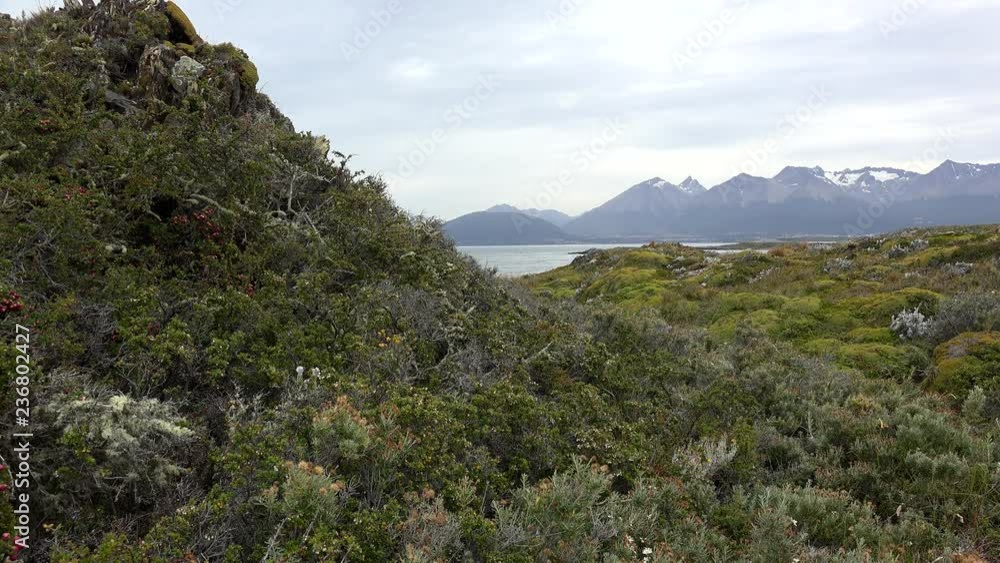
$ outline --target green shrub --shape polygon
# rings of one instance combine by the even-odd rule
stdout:
[[[964,333],[981,332],[988,332],[1000,329],[1000,297],[989,294],[963,294],[943,301],[933,321],[931,329],[931,338],[938,345],[959,336]]]
[[[988,332],[963,334],[939,346],[934,352],[937,372],[928,383],[928,388],[934,391],[955,396],[961,402],[974,387],[979,386],[989,391],[1000,390],[1000,333]]]
[[[32,560],[79,561],[643,561],[927,561],[1000,545],[994,362],[990,320],[969,304],[937,303],[943,296],[995,285],[995,267],[980,263],[962,279],[925,266],[961,253],[980,256],[996,241],[996,227],[916,232],[836,246],[720,255],[671,244],[593,252],[566,268],[513,283],[475,266],[442,235],[440,221],[408,215],[393,204],[383,181],[357,172],[320,137],[299,133],[256,87],[256,68],[233,45],[192,45],[155,2],[115,1],[0,23],[0,175],[5,193],[0,221],[0,302],[0,324],[9,336],[18,324],[32,327],[34,453],[42,470],[34,474]],[[908,346],[886,335],[891,317],[917,307],[944,328],[929,386],[957,396],[922,393],[913,380],[929,363],[923,340]],[[206,66],[205,76],[183,98],[165,90],[144,52],[168,66],[181,52]],[[0,365],[10,375],[20,353],[8,337]],[[14,385],[6,385],[4,417],[14,418]],[[832,279],[817,279],[827,264],[847,265]],[[886,252],[895,245],[908,245],[906,255],[889,263]],[[0,523],[13,523],[12,506],[0,502]],[[935,241],[925,251],[915,238]]]

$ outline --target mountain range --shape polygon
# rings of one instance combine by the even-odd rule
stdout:
[[[497,206],[484,212],[464,216],[445,224],[445,230],[460,244],[544,244],[554,240],[581,242],[613,242],[686,237],[698,238],[785,237],[816,235],[853,235],[884,232],[912,226],[977,224],[1000,222],[1000,164],[980,165],[948,161],[925,175],[900,169],[870,167],[832,172],[819,167],[787,167],[772,179],[742,174],[708,190],[691,176],[677,185],[657,177],[638,184],[596,208],[574,218],[555,210],[520,210],[509,205]],[[555,231],[536,222],[547,222]]]
[[[530,209],[522,210],[510,205],[504,204],[491,207],[485,211],[488,213],[519,213],[527,216],[544,220],[558,227],[563,227],[567,224],[572,221],[573,217],[565,213],[556,210],[548,209],[543,210],[537,209]]]

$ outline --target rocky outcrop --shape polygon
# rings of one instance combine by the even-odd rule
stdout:
[[[240,115],[246,113],[253,106],[253,100],[256,96],[256,89],[259,79],[257,68],[250,60],[245,52],[229,44],[222,44],[214,47],[215,55],[218,59],[223,70],[219,74],[222,89],[228,93],[230,109],[234,115]]]
[[[200,103],[236,116],[250,116],[256,121],[266,120],[284,129],[292,130],[290,122],[257,92],[259,77],[257,68],[244,51],[230,44],[211,45],[204,41],[189,18],[176,2],[160,0],[107,0],[91,2],[86,0],[65,0],[64,11],[84,21],[85,43],[97,48],[91,53],[90,64],[101,69],[87,87],[92,99],[102,99],[107,107],[127,115],[159,103],[177,106],[192,96],[201,96]],[[14,20],[0,16],[0,27],[13,24]],[[125,28],[121,26],[122,21],[142,22]],[[123,30],[131,35],[126,42],[121,39]]]
[[[139,62],[139,87],[146,98],[167,101],[173,100],[173,86],[171,80],[173,73],[173,68],[178,61],[178,57],[174,50],[163,44],[150,45],[145,49]]]
[[[196,46],[203,44],[204,42],[197,32],[195,27],[191,21],[181,8],[171,0],[165,3],[164,12],[170,23],[170,41],[175,43]]]

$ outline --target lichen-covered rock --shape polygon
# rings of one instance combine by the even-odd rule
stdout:
[[[64,7],[68,10],[80,9],[84,9],[89,10],[95,8],[94,0],[64,0]]]
[[[197,81],[206,72],[206,67],[197,61],[187,56],[182,56],[174,66],[170,77],[171,83],[176,91],[182,96],[195,93],[197,92]]]
[[[324,136],[318,136],[313,138],[314,144],[316,150],[323,158],[327,158],[332,147],[330,140]]]

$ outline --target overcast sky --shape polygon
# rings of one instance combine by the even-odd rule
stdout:
[[[1000,162],[1000,0],[495,0],[488,2],[429,0],[294,0],[178,0],[208,42],[233,42],[248,52],[260,68],[262,87],[299,128],[328,136],[338,150],[356,154],[354,165],[387,178],[395,201],[410,211],[448,218],[503,202],[525,207],[554,207],[574,214],[594,207],[636,183],[657,175],[677,184],[690,174],[710,188],[740,172],[771,176],[787,165],[821,166],[828,170],[879,164],[926,171],[946,158],[971,162]],[[0,0],[0,10],[14,14],[55,2],[40,0]]]

